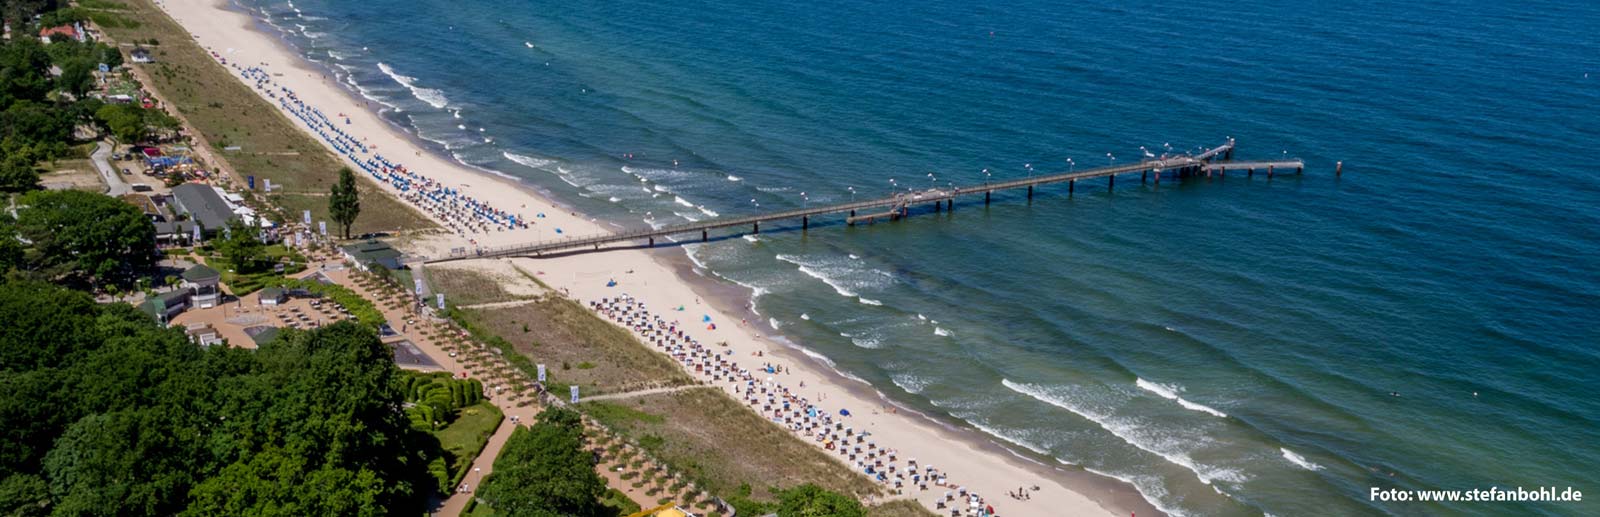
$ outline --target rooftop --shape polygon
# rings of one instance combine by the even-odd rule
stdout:
[[[220,230],[237,217],[229,206],[215,188],[203,184],[186,183],[172,188],[171,194],[183,211],[189,214],[191,218],[200,224],[203,229],[210,231]]]
[[[220,279],[220,272],[203,264],[199,264],[185,270],[182,274],[183,279],[191,282],[214,281]]]

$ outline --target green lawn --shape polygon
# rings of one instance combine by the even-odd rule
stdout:
[[[485,401],[461,409],[455,421],[435,433],[443,449],[449,453],[452,481],[458,483],[468,470],[491,436],[502,422],[503,413],[491,403]]]
[[[101,14],[113,15],[121,22],[103,27],[113,39],[123,43],[139,42],[150,48],[157,62],[140,65],[155,84],[147,85],[161,92],[241,176],[250,175],[271,180],[276,190],[267,199],[284,210],[283,219],[299,221],[301,210],[311,210],[316,220],[329,220],[326,196],[342,164],[332,153],[310,137],[218,63],[179,26],[147,0],[129,0],[125,2],[95,2]],[[418,212],[382,192],[368,181],[359,182],[362,212],[351,231],[357,233],[422,229],[436,226]],[[240,151],[220,151],[227,146],[241,146]]]

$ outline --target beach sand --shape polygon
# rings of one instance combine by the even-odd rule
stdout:
[[[570,290],[570,295],[584,303],[625,293],[643,301],[666,318],[665,308],[686,306],[681,318],[692,337],[706,344],[728,342],[742,366],[752,369],[768,362],[788,367],[792,371],[775,379],[794,390],[803,381],[802,393],[829,410],[848,409],[855,415],[846,419],[857,429],[871,430],[876,441],[949,473],[951,482],[980,493],[1004,516],[1030,516],[1160,514],[1127,484],[1075,469],[1061,469],[1017,456],[974,430],[949,426],[906,410],[884,411],[893,404],[864,383],[842,376],[826,365],[772,338],[773,330],[760,323],[740,324],[741,320],[759,321],[742,305],[749,294],[705,280],[692,273],[680,249],[648,250],[630,249],[538,259],[509,259],[553,288]],[[609,227],[546,200],[529,187],[473,169],[424,150],[414,138],[379,118],[367,103],[341,87],[333,77],[303,61],[274,36],[258,31],[254,19],[215,0],[165,0],[157,4],[189,31],[199,44],[233,63],[264,68],[276,82],[295,91],[301,100],[331,116],[342,113],[351,120],[344,129],[392,160],[501,209],[529,216],[543,212],[546,218],[532,218],[533,229],[476,234],[474,244],[452,234],[428,235],[406,242],[408,252],[439,258],[452,248],[519,244],[555,237],[555,227],[571,237],[612,231]],[[929,507],[945,490],[931,485],[927,492],[907,492]],[[1024,486],[1039,486],[1028,501],[1014,501],[1005,494]],[[697,324],[703,313],[719,324],[715,331]],[[618,286],[605,286],[613,278]],[[765,357],[751,357],[759,350]]]

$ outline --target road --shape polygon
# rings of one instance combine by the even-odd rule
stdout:
[[[97,149],[92,153],[91,158],[107,186],[107,194],[114,197],[118,197],[132,192],[131,186],[122,178],[118,171],[109,161],[109,156],[112,151],[112,146],[103,140],[97,143]]]

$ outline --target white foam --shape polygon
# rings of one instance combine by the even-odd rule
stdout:
[[[919,313],[916,315],[919,320],[925,321],[928,319],[923,314]]]
[[[378,66],[381,71],[409,90],[417,98],[436,108],[443,109],[448,106],[448,100],[440,90],[420,87],[415,84],[416,78],[399,74],[387,64],[380,62]]]
[[[674,202],[678,204],[686,207],[695,208],[694,204],[680,196],[674,196]]]
[[[695,208],[707,216],[712,217],[719,217],[719,213],[709,209],[702,205],[696,205]]]
[[[734,175],[729,174],[726,178],[729,181],[733,182],[737,182],[742,181],[742,178]]]
[[[1304,457],[1286,448],[1280,448],[1283,457],[1290,462],[1308,471],[1315,471],[1322,470],[1324,467],[1308,460]]]
[[[827,357],[808,348],[796,346],[803,354],[824,364],[831,368],[836,368],[836,363]],[[842,372],[839,373],[846,375],[844,376],[850,377],[849,375]]]
[[[808,313],[803,313],[800,315],[800,319],[808,321],[812,319],[811,318]]]
[[[1216,409],[1181,398],[1177,393],[1183,391],[1181,387],[1165,385],[1148,381],[1141,378],[1136,378],[1136,386],[1142,389],[1156,394],[1164,398],[1178,402],[1181,407],[1195,411],[1207,413],[1220,418],[1227,418],[1226,414]]]
[[[553,163],[553,160],[546,159],[542,159],[505,151],[501,155],[514,162],[532,168],[540,168]]]
[[[951,334],[950,332],[944,329],[939,327],[935,327],[934,334],[939,336],[946,337],[950,336]]]
[[[613,203],[617,203],[621,201],[621,199],[617,197],[613,196],[609,197],[608,196],[608,201],[612,202]]]
[[[850,254],[847,256],[853,260],[858,260],[861,258],[860,257],[854,254]]]
[[[780,329],[782,325],[780,321],[775,318],[769,318],[769,324],[775,329]]]
[[[1173,448],[1189,441],[1154,437],[1138,422],[1128,419],[1115,417],[1111,414],[1084,407],[1066,398],[1050,393],[1038,386],[1016,383],[1002,378],[1002,385],[1018,393],[1053,406],[1066,410],[1092,422],[1129,445],[1158,456],[1173,464],[1181,466],[1195,474],[1202,483],[1210,485],[1216,480],[1240,483],[1248,480],[1242,473],[1232,469],[1208,468],[1198,464],[1187,454]]]
[[[891,381],[898,386],[910,393],[919,394],[928,386],[932,383],[930,380],[908,373],[897,373],[890,375]]]
[[[747,241],[753,243],[759,242],[758,236],[754,235],[743,235],[742,238]]]
[[[682,212],[672,212],[676,215],[691,222],[696,222],[701,220],[699,216],[695,214],[688,213]]]
[[[880,301],[862,297],[857,300],[863,304],[875,306],[880,306],[884,304]]]
[[[1185,512],[1180,509],[1165,505],[1160,502],[1160,498],[1165,496],[1169,493],[1155,476],[1140,476],[1136,478],[1118,475],[1091,468],[1085,467],[1086,471],[1098,475],[1118,480],[1134,487],[1144,500],[1162,512],[1172,517],[1186,517],[1193,514]],[[1064,460],[1056,459],[1062,463],[1071,464]]]
[[[1010,435],[993,428],[987,426],[980,422],[972,420],[966,420],[976,428],[990,435],[1021,446],[1033,452],[1040,454],[1049,454],[1049,451],[1037,445],[1022,439],[1014,435]]]

